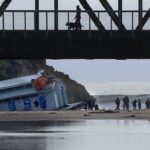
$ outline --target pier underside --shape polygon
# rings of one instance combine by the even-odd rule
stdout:
[[[61,30],[57,31],[16,31],[0,31],[0,58],[20,58],[24,59],[31,58],[39,59],[44,58],[58,59],[73,58],[87,58],[91,59],[98,58],[111,58],[116,59],[139,58],[150,58],[150,31],[102,31],[66,31]]]

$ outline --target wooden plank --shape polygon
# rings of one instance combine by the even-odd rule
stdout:
[[[114,12],[112,8],[108,2],[107,0],[99,0],[103,7],[105,8],[109,15],[112,19],[118,28],[118,29],[122,30],[126,30],[125,26],[120,22],[120,27],[119,24],[119,19],[115,12]]]
[[[96,27],[100,30],[105,30],[105,28],[102,24],[99,19],[95,14],[90,6],[87,2],[86,0],[79,0],[79,1],[83,7],[87,12],[90,17],[94,23]]]

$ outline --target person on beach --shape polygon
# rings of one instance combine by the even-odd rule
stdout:
[[[142,100],[138,99],[138,107],[140,111],[141,109],[141,101]]]
[[[115,101],[116,106],[116,110],[120,110],[120,100],[118,96]]]
[[[125,96],[123,99],[124,110],[129,110],[129,100],[128,96]]]
[[[123,101],[123,110],[126,110],[126,100],[124,96]]]
[[[98,105],[96,102],[94,106],[95,110],[99,110]]]
[[[132,102],[133,110],[136,110],[136,106],[137,100],[136,99]]]
[[[126,100],[126,104],[127,102],[126,106],[127,104],[126,109],[129,110],[129,99],[127,95]]]
[[[146,109],[149,109],[150,107],[150,102],[148,98],[145,102],[146,106]]]
[[[81,15],[81,10],[78,4],[76,7],[76,14],[75,19],[76,19],[75,23],[79,23],[80,25]]]

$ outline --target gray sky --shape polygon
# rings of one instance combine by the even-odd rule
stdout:
[[[34,0],[12,0],[12,1],[8,9],[34,9]],[[78,4],[80,4],[78,0],[59,0],[59,9],[75,9],[75,6]],[[137,9],[138,7],[138,0],[123,0],[123,9]],[[40,9],[53,9],[54,0],[40,0]],[[99,0],[87,0],[91,6],[92,8],[96,10],[103,9],[100,3],[99,4]],[[113,8],[116,9],[117,9],[117,6],[118,0],[108,0]],[[148,9],[150,6],[150,1],[148,0],[143,0],[143,5],[144,9]],[[0,0],[0,3],[4,2],[2,1],[4,0]]]
[[[84,85],[91,94],[150,94],[150,60],[95,60],[83,60],[76,59],[72,60],[47,60],[47,64],[52,66],[57,70],[64,72],[64,73],[69,74],[70,78],[71,78]]]
[[[74,59],[70,60],[48,60],[47,63],[49,64],[53,64],[58,70],[63,71],[65,70],[65,73],[69,73],[69,74],[71,77],[76,79],[77,81],[86,83],[87,82],[97,83],[97,82],[101,83],[110,82],[127,82],[146,81],[150,81],[150,60],[102,60],[98,59],[92,60],[85,60]]]

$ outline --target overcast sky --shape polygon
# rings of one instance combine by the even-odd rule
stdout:
[[[69,74],[70,78],[71,78],[84,85],[91,94],[150,94],[150,60],[95,60],[83,60],[76,59],[72,60],[47,60],[47,64],[54,67],[55,69],[63,72],[67,74]]]
[[[47,63],[54,66],[56,70],[65,71],[65,73],[69,74],[70,76],[80,82],[86,83],[89,82],[95,83],[118,82],[127,82],[146,81],[146,82],[150,81],[150,60],[106,60],[100,59],[90,60],[70,59],[66,60],[47,60]]]
[[[36,0],[12,0],[12,1],[8,9],[34,9],[34,1]],[[79,4],[80,4],[78,0],[59,0],[59,9],[75,9],[75,6]],[[137,9],[138,7],[138,0],[123,0],[123,9]],[[54,4],[54,0],[39,0],[40,2],[40,9],[53,9]],[[87,0],[87,1],[91,6],[92,8],[96,10],[103,9],[99,1],[100,0]],[[108,0],[111,5],[114,9],[117,9],[118,0]],[[150,6],[150,0],[143,0],[143,5],[144,9],[148,9]],[[1,3],[5,0],[0,0],[0,4]]]

